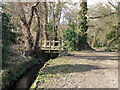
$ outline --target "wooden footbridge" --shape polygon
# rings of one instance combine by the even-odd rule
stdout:
[[[40,44],[39,44],[42,50],[48,53],[52,53],[50,52],[55,53],[59,53],[59,51],[64,50],[66,47],[66,42],[68,41],[58,40],[60,41],[51,40],[53,41],[49,40],[40,40]]]

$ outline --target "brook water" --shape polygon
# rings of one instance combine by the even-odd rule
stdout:
[[[19,78],[17,82],[15,82],[15,83],[12,87],[12,89],[10,87],[10,90],[15,90],[21,89],[25,89],[29,90],[29,89],[34,82],[38,74],[40,69],[44,66],[44,64],[40,65],[42,64],[39,64],[33,67],[27,71]],[[52,59],[58,57],[58,54],[54,54],[56,55],[52,55],[51,59],[52,57]]]

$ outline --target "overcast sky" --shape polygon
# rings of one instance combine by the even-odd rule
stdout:
[[[93,5],[101,2],[102,3],[108,3],[108,0],[92,0],[87,0],[88,5]],[[26,2],[31,2],[42,1],[46,1],[44,0],[0,0],[0,1],[7,2],[19,1]],[[64,1],[67,2],[65,1],[70,2],[79,2],[81,0],[62,0],[60,1]],[[115,4],[116,2],[120,2],[120,0],[109,0],[110,1]],[[54,1],[52,2],[57,1],[59,0],[57,0],[45,0],[48,1]]]
[[[108,3],[108,0],[92,0],[87,0],[88,5],[93,5],[99,3]],[[116,2],[120,2],[120,0],[109,0],[110,1],[115,4]],[[79,2],[81,0],[71,0],[74,2]]]

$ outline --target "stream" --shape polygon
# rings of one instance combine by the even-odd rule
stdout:
[[[32,84],[35,80],[37,76],[39,71],[43,66],[44,65],[38,65],[34,67],[23,74],[20,79],[16,82],[14,86],[14,90],[17,90],[18,88],[22,89],[26,88],[26,89],[30,88]]]
[[[35,66],[34,66],[30,69],[25,72],[15,83],[10,89],[11,90],[25,89],[29,90],[29,89],[36,79],[37,75],[38,77],[39,70],[45,65],[43,64],[39,64]],[[53,55],[49,57],[52,59],[57,58],[59,54],[52,54]],[[48,59],[48,61],[49,61],[49,60]]]

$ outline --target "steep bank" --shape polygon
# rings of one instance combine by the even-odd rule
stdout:
[[[10,55],[9,59],[5,61],[6,63],[4,66],[2,71],[0,75],[1,75],[3,84],[2,85],[2,89],[4,90],[8,90],[11,86],[12,88],[14,84],[21,76],[22,75],[27,71],[31,69],[33,67],[39,64],[39,65],[43,65],[42,64],[50,59],[50,55],[48,54],[46,54],[42,52],[38,53],[40,57],[38,58],[37,58],[33,56],[26,56],[25,57],[24,52],[20,46],[15,45],[10,47],[11,48]]]

